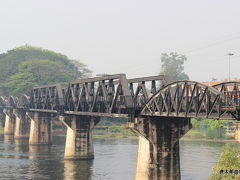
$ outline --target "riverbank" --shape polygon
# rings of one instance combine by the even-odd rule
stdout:
[[[224,142],[235,142],[235,139],[233,134],[225,135],[221,138],[218,138],[208,137],[204,131],[202,132],[198,131],[200,130],[193,129],[191,130],[180,139],[189,140],[203,141],[207,141]]]
[[[138,138],[136,134],[135,134],[129,129],[124,125],[116,125],[114,126],[96,126],[93,131],[93,138],[97,139],[104,138],[121,138],[136,139]],[[234,138],[235,137],[228,137],[224,136],[224,138],[210,138],[205,136],[204,133],[202,133],[197,130],[191,129],[193,130],[191,130],[181,138],[181,140],[188,141],[197,141],[216,142],[236,142]],[[66,128],[60,124],[58,123],[53,125],[53,135],[56,136],[65,136],[66,134]],[[0,134],[3,134],[4,130],[0,125]]]
[[[234,139],[216,139],[202,138],[196,138],[182,137],[181,140],[188,141],[198,141],[213,142],[223,142],[236,143],[236,140]]]
[[[95,126],[95,128],[93,130],[93,138],[124,138],[133,139],[137,139],[137,136],[129,129],[124,125],[115,125],[113,126]],[[64,127],[56,126],[56,124],[53,128],[53,134],[56,136],[65,136],[66,134],[66,128]]]

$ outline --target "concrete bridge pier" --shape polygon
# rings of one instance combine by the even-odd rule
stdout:
[[[29,136],[30,124],[26,115],[26,111],[25,110],[17,109],[13,109],[13,114],[14,114],[16,118],[15,121],[15,125],[14,138],[28,138]]]
[[[62,123],[67,127],[67,131],[65,149],[65,159],[74,159],[72,160],[81,159],[94,159],[94,151],[92,137],[92,131],[94,127],[94,126],[99,120],[95,119],[91,117],[85,116],[69,115],[71,116],[60,116],[59,118]]]
[[[32,145],[47,145],[52,144],[52,126],[51,115],[50,113],[38,112],[27,112],[27,116],[30,118],[31,122],[30,127],[29,144]]]
[[[129,125],[131,129],[139,135],[139,142],[137,163],[136,174],[135,179],[148,180],[177,180],[181,179],[180,168],[179,142],[179,140],[191,127],[190,118],[174,118],[170,117],[162,118],[154,118],[150,117],[152,118],[136,119],[136,123],[130,123]]]
[[[3,111],[5,115],[5,120],[4,131],[4,135],[14,135],[15,123],[15,117],[13,113],[13,110],[11,109],[4,109],[4,111]]]

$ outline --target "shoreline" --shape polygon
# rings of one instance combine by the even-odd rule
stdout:
[[[107,133],[103,133],[99,134],[94,132],[92,137],[95,139],[101,139],[99,138],[105,139],[103,138],[109,139],[138,139],[138,136],[133,134],[123,133],[118,132],[114,133],[115,132],[111,132]],[[182,137],[180,140],[187,141],[197,141],[214,142],[222,142],[239,143],[234,139],[223,139],[225,138],[219,139],[213,139],[202,137],[195,137],[188,134],[188,135]],[[62,131],[55,130],[57,131],[53,131],[53,136],[66,136],[66,132]],[[1,132],[0,130],[0,135],[4,135],[2,130]]]
[[[199,141],[214,142],[231,142],[236,143],[238,142],[234,139],[215,139],[201,138],[195,138],[187,137],[183,137],[179,140],[190,141]]]

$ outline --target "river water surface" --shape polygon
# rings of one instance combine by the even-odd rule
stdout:
[[[76,161],[64,160],[64,154],[65,136],[58,136],[54,137],[53,145],[49,146],[29,146],[27,140],[12,140],[12,138],[0,136],[0,180],[7,179],[33,179],[40,180],[44,179],[87,180],[133,180],[135,175],[135,170],[137,153],[138,141],[134,139],[94,139],[95,160]],[[220,155],[221,148],[226,143],[182,140],[180,142],[181,175],[183,180],[203,180],[207,179]]]

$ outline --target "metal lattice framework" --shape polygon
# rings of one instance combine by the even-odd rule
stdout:
[[[84,79],[77,80],[70,83],[65,95],[64,102],[64,112],[68,114],[92,115],[95,116],[128,117],[128,114],[133,114],[137,108],[142,108],[148,100],[150,96],[146,89],[150,88],[153,95],[156,91],[156,82],[159,81],[163,84],[165,81],[164,76],[156,76],[141,78],[129,79],[127,80],[125,74],[117,74],[115,75],[107,75],[100,77]],[[146,82],[150,82],[150,87],[146,87]]]
[[[5,101],[6,103],[6,97],[0,96],[0,107],[2,108],[6,106]]]
[[[65,95],[64,100],[64,110],[66,113],[77,114],[89,115],[91,113],[97,115],[97,113],[101,113],[114,114],[119,113],[125,114],[124,110],[128,107],[132,107],[132,103],[130,97],[130,93],[128,87],[127,80],[125,74],[119,74],[115,75],[107,75],[103,77],[90,78],[86,79],[82,79],[71,82],[70,83]]]
[[[240,82],[226,82],[218,84],[212,87],[193,81],[179,81],[167,85],[164,76],[155,76],[131,79],[127,79],[125,74],[117,74],[113,75],[106,75],[99,77],[75,80],[69,83],[69,87],[59,84],[34,87],[31,92],[30,96],[24,95],[18,98],[12,96],[8,97],[0,97],[0,108],[17,108],[24,109],[28,111],[35,111],[65,114],[69,114],[93,116],[126,117],[131,118],[139,116],[158,116],[181,117],[198,117],[230,119],[240,119]]]
[[[219,85],[214,88],[197,82],[191,81],[180,81],[169,84],[165,87],[161,89],[149,100],[141,111],[140,115],[147,116],[160,116],[183,117],[199,117],[214,118],[235,119],[239,119],[238,111],[233,103],[229,101],[223,92],[218,90]]]
[[[213,86],[211,87],[213,87],[224,94],[225,96],[225,101],[226,105],[239,107],[240,105],[240,82],[222,82],[224,83],[217,84]]]
[[[134,105],[135,109],[137,110],[142,108],[147,102],[157,91],[159,89],[162,87],[167,84],[165,77],[162,75],[158,75],[160,76],[154,76],[150,77],[140,78],[130,79],[128,80],[129,88]]]
[[[26,95],[23,95],[19,97],[17,102],[16,107],[19,109],[30,109],[30,97]]]
[[[63,92],[60,84],[55,84],[57,85],[51,85],[35,87],[32,89],[29,101],[29,108],[32,110],[43,110],[47,111],[56,110],[56,111],[60,109],[63,104]],[[25,102],[28,102],[27,98],[22,98],[25,99]],[[27,104],[24,105],[27,106]]]

